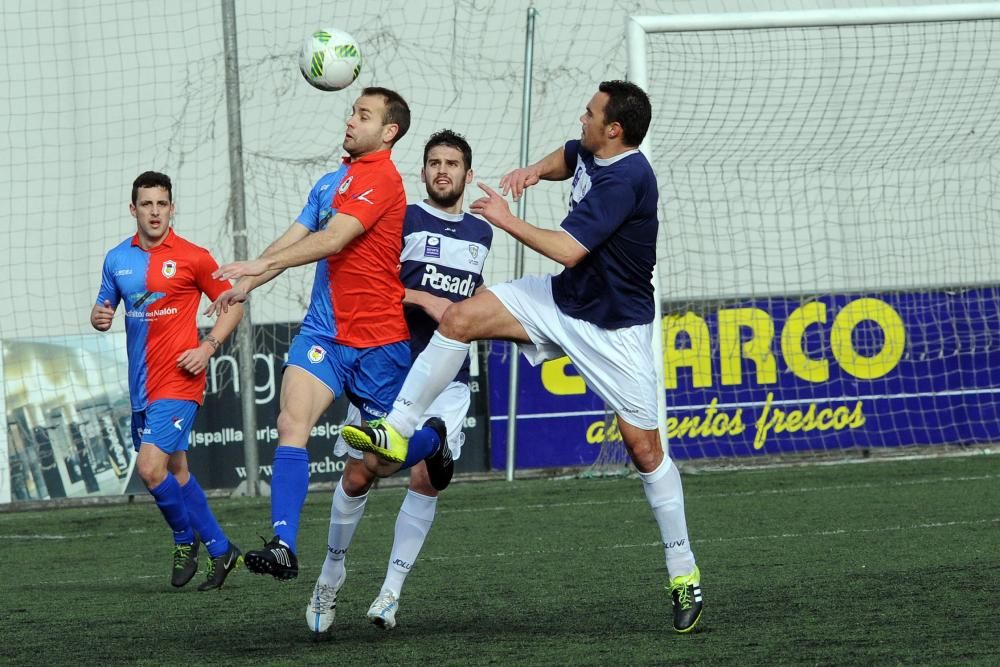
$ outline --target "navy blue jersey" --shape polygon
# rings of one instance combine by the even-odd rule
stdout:
[[[456,302],[470,297],[483,282],[482,271],[492,243],[493,229],[488,223],[467,213],[451,214],[443,212],[423,202],[407,205],[403,228],[403,245],[400,275],[404,287],[425,292]],[[407,306],[405,314],[411,337],[410,343],[413,359],[425,348],[438,325],[422,308]],[[469,362],[468,357],[454,381],[467,382],[469,375]]]
[[[574,140],[565,144],[564,155],[567,166],[574,169],[568,215],[561,224],[562,228],[588,250],[588,255],[574,267],[565,269],[552,280],[554,302],[566,315],[587,321],[606,329],[614,329],[652,322],[654,316],[652,274],[656,259],[658,189],[654,173],[646,158],[636,149],[609,159],[597,158]]]

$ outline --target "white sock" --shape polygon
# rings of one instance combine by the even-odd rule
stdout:
[[[682,484],[678,470],[669,457],[665,457],[660,466],[652,472],[640,473],[645,493],[659,527],[665,550],[666,564],[669,578],[690,574],[695,569],[695,559],[691,548],[686,525]]]
[[[433,401],[456,376],[469,352],[470,344],[450,339],[435,331],[427,347],[414,361],[391,411],[387,418],[387,422],[402,435],[408,438],[413,434],[426,410]]]
[[[347,550],[352,540],[356,528],[364,514],[368,493],[359,497],[350,497],[345,493],[341,479],[334,492],[332,502],[328,538],[328,551],[320,575],[320,580],[327,585],[336,586],[345,574],[345,560]]]
[[[417,558],[432,525],[436,510],[437,498],[427,496],[408,490],[398,514],[395,526],[395,536],[385,580],[382,586],[381,592],[391,591],[398,599],[405,580]]]

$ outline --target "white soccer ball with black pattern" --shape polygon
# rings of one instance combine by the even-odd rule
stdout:
[[[336,29],[322,29],[311,33],[305,40],[300,51],[299,62],[300,70],[305,79],[313,86],[323,91],[334,91],[343,89],[355,81],[361,69],[362,57],[356,42],[350,34]]]

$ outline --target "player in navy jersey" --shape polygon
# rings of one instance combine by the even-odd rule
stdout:
[[[421,178],[426,188],[428,199],[408,206],[403,225],[400,277],[406,290],[404,302],[413,358],[427,346],[444,312],[452,304],[472,296],[483,285],[482,270],[494,236],[489,224],[463,211],[464,190],[473,177],[471,147],[463,137],[447,129],[433,134],[425,145]],[[392,474],[401,464],[381,465],[374,455],[351,448],[340,438],[335,449],[336,455],[348,454],[344,473],[335,490],[331,510],[327,557],[306,609],[307,625],[316,634],[328,631],[334,621],[337,593],[345,581],[345,555],[365,510],[367,494],[377,475]],[[421,460],[410,468],[410,485],[398,514],[386,577],[366,616],[371,622],[387,630],[395,627],[401,589],[417,558],[434,519],[438,495],[450,479],[453,463],[430,467]],[[441,393],[423,412],[419,421],[438,425],[439,437],[447,439],[447,457],[458,459],[465,436],[461,429],[470,405],[468,354]],[[351,405],[347,423],[361,424],[361,412]],[[436,479],[435,470],[446,470],[446,479]]]
[[[703,609],[700,575],[688,538],[680,474],[661,446],[657,422],[658,402],[664,400],[662,387],[657,386],[652,348],[654,310],[652,277],[656,250],[658,189],[653,169],[638,149],[651,123],[651,106],[646,93],[630,82],[603,81],[581,117],[581,139],[570,141],[533,165],[507,173],[500,181],[501,192],[519,198],[524,189],[544,180],[572,180],[569,211],[558,230],[545,230],[514,217],[501,194],[480,183],[485,194],[469,208],[525,245],[566,267],[555,276],[532,276],[495,286],[447,310],[425,352],[415,361],[390,414],[382,424],[344,428],[343,437],[355,447],[391,460],[402,460],[424,409],[444,388],[468,354],[470,340],[497,338],[520,342],[522,351],[534,364],[566,354],[588,384],[614,410],[626,448],[642,479],[643,487],[662,535],[673,607],[673,628],[680,633],[694,630]]]
[[[164,174],[146,171],[133,181],[130,211],[136,222],[136,233],[106,253],[100,290],[91,314],[91,325],[100,332],[109,330],[117,305],[124,300],[133,445],[137,451],[136,470],[174,534],[174,564],[171,582],[176,588],[186,585],[197,571],[198,540],[205,544],[211,558],[207,579],[197,590],[220,589],[229,574],[242,563],[241,551],[227,537],[210,510],[204,493],[187,466],[188,437],[205,391],[205,370],[209,359],[240,321],[242,308],[233,309],[218,319],[210,334],[198,341],[197,319],[198,305],[203,293],[214,299],[231,285],[211,277],[217,265],[209,252],[179,237],[170,226],[174,211],[171,180]]]

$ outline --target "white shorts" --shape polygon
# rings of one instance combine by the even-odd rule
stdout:
[[[545,361],[567,355],[590,389],[597,393],[622,421],[645,431],[658,428],[657,402],[663,398],[657,388],[652,342],[653,330],[652,323],[616,329],[605,329],[586,321],[565,315],[555,304],[552,293],[551,276],[530,276],[493,286],[488,288],[523,326],[533,344],[522,344],[518,347],[532,365],[536,366]]]
[[[471,403],[471,393],[467,384],[459,382],[451,382],[431,404],[419,421],[420,425],[431,417],[439,417],[445,422],[448,435],[448,444],[453,459],[458,460],[465,440],[465,434],[462,429]],[[334,449],[334,456],[341,456],[346,454],[355,459],[363,459],[363,452],[347,445],[342,436],[338,436]],[[344,424],[361,425],[361,414],[358,408],[350,403]]]

